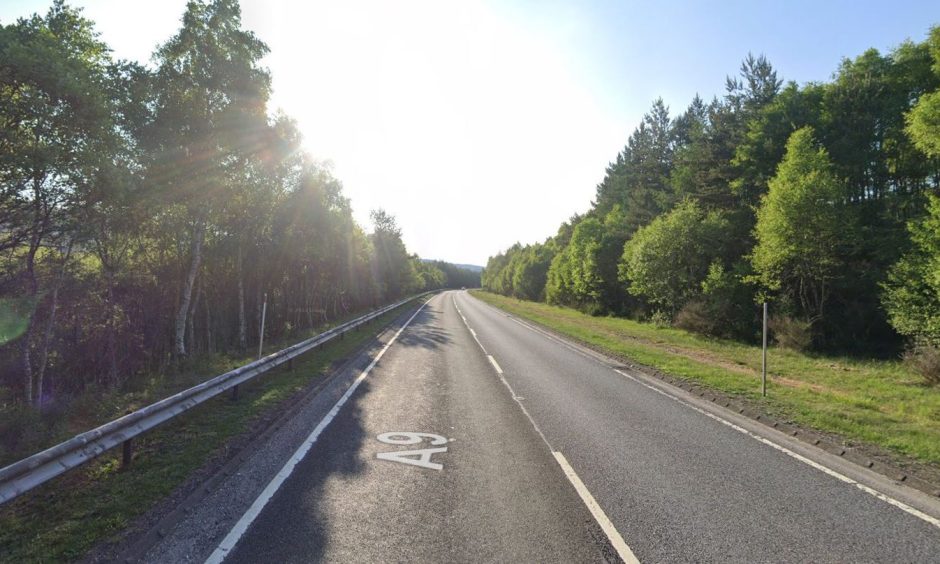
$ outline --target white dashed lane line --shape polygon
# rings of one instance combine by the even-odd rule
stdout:
[[[456,302],[456,297],[452,296],[454,304],[461,318],[484,353],[505,386],[532,426],[548,447],[551,453],[561,468],[565,476],[574,488],[583,502],[618,554],[622,561],[628,564],[639,564],[639,561],[611,521],[561,452],[554,450],[522,402],[522,397],[517,395],[506,380],[502,369],[494,357],[487,353],[477,337],[476,333],[470,326]]]
[[[803,456],[769,439],[750,431],[719,416],[695,406],[678,397],[645,382],[619,369],[613,368],[614,372],[712,419],[752,438],[845,483],[849,484],[940,529],[940,520],[884,493],[840,473],[824,465]],[[563,346],[585,358],[598,363],[606,365],[597,358],[583,352],[558,337],[507,314],[507,317],[518,324]]]

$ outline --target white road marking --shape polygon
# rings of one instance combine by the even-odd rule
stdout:
[[[704,410],[666,392],[648,384],[629,374],[618,369],[614,369],[615,372],[656,392],[754,439],[814,468],[845,483],[852,485],[865,492],[918,518],[940,529],[940,520],[868,486],[823,465],[801,455],[785,447],[705,410]]]
[[[517,395],[503,375],[502,371],[494,357],[488,354],[478,340],[477,342],[498,374],[500,379],[537,433],[551,452],[566,476],[603,531],[622,560],[628,564],[639,564],[638,560],[608,517],[562,454],[554,449],[536,423],[522,402],[523,397]],[[463,323],[470,328],[465,318]]]
[[[425,449],[404,451],[377,453],[377,458],[384,460],[402,463],[417,466],[434,470],[443,470],[443,464],[431,462],[431,456],[436,453],[442,453],[447,451],[447,447]],[[418,456],[418,459],[408,458],[411,456]]]
[[[639,561],[600,506],[561,452],[553,451],[552,453],[565,474],[613,546],[625,564],[639,564]]]
[[[223,562],[229,552],[233,549],[255,519],[284,482],[291,474],[297,465],[306,455],[317,440],[322,432],[336,416],[347,401],[389,348],[397,339],[428,302],[425,302],[406,322],[376,356],[336,403],[324,418],[319,422],[310,434],[281,469],[268,484],[219,545],[206,560],[206,564],[217,564]]]
[[[493,366],[497,373],[501,375],[503,374],[503,371],[493,356],[489,355],[487,355],[487,357],[490,362]]]
[[[812,467],[845,483],[852,485],[865,492],[922,520],[940,529],[940,520],[888,495],[788,449],[766,438],[756,434],[714,414],[699,408],[675,396],[648,384],[627,373],[615,368],[614,371],[658,393],[751,437]],[[599,359],[579,350],[575,346],[552,334],[520,320],[513,316],[505,315],[510,319],[528,329],[562,345],[585,358],[609,368],[606,364]],[[500,313],[504,311],[486,304]]]
[[[466,318],[462,313],[456,301],[455,295],[452,295],[452,300],[455,307],[463,322],[470,332],[472,336],[478,345],[483,351],[487,355],[487,351],[479,339],[475,331],[469,324]]]
[[[439,445],[448,443],[448,439],[440,435],[428,433],[410,432],[388,432],[378,435],[377,440],[386,444],[401,445],[410,445],[422,442],[425,438],[430,439],[431,445]]]

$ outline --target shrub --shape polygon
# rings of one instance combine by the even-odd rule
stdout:
[[[26,454],[46,436],[45,427],[38,411],[26,406],[6,406],[0,410],[0,467],[12,462],[21,456]]]
[[[936,386],[940,385],[940,348],[927,345],[919,345],[909,350],[904,356],[904,360],[906,364],[923,377],[925,384],[932,386]]]
[[[786,316],[780,317],[772,317],[769,321],[769,329],[776,343],[781,347],[801,352],[808,350],[812,343],[812,338],[811,323]]]
[[[671,319],[668,313],[661,310],[657,310],[650,316],[650,322],[659,328],[668,327],[671,325]]]
[[[688,331],[708,336],[716,336],[718,332],[715,321],[710,314],[709,310],[705,303],[698,300],[687,303],[678,313],[674,321],[675,326]]]

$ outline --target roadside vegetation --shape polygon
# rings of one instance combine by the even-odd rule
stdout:
[[[940,468],[940,393],[923,383],[919,375],[899,360],[872,360],[800,352],[777,346],[770,348],[768,396],[762,399],[760,392],[761,347],[727,339],[711,338],[677,328],[621,318],[593,316],[569,308],[505,297],[488,292],[474,291],[473,295],[497,307],[550,328],[615,356],[624,357],[671,375],[698,382],[711,388],[760,403],[774,415],[814,429],[838,434],[850,442],[870,444]]]
[[[353,219],[351,204],[328,167],[301,151],[301,136],[292,120],[268,107],[272,79],[261,63],[268,46],[242,27],[238,0],[193,1],[187,4],[178,31],[155,48],[151,65],[116,59],[80,9],[55,0],[47,12],[0,24],[0,368],[0,462],[46,447],[53,438],[87,429],[87,423],[155,399],[191,374],[227,370],[229,361],[249,357],[259,341],[263,311],[265,341],[294,342],[316,328],[423,290],[478,285],[479,274],[441,262],[424,261],[407,251],[394,216],[374,209],[369,232]]]
[[[134,459],[129,469],[121,470],[121,451],[117,449],[0,507],[0,560],[12,562],[46,562],[79,560],[97,544],[117,538],[137,516],[144,513],[186,481],[196,470],[213,460],[224,461],[227,442],[283,412],[284,404],[323,377],[334,362],[348,357],[404,310],[400,308],[379,318],[360,330],[348,333],[343,340],[337,339],[297,360],[293,371],[284,366],[240,386],[240,398],[234,402],[229,394],[224,394],[134,440]],[[165,379],[150,382],[166,390],[154,393],[161,397],[254,359],[218,355],[193,364],[175,374],[171,382]],[[151,400],[147,391],[113,395],[88,408],[111,416],[110,411],[141,406]]]
[[[759,302],[769,302],[776,342],[796,350],[864,359],[910,359],[897,377],[904,381],[916,371],[924,384],[940,383],[940,176],[940,26],[921,42],[907,41],[885,54],[873,49],[841,61],[829,83],[785,84],[764,56],[746,56],[738,76],[728,77],[726,94],[710,101],[694,98],[686,109],[674,114],[658,99],[606,170],[587,213],[574,215],[544,242],[514,246],[490,258],[481,279],[484,289],[501,295],[571,307],[586,313],[655,323],[751,345],[760,339]],[[895,412],[894,396],[873,395],[866,400],[884,412]],[[861,373],[852,370],[844,375],[849,380]]]

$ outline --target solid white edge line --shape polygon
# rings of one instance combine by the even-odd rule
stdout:
[[[666,397],[736,430],[818,470],[843,482],[854,486],[880,500],[898,508],[940,529],[940,520],[884,493],[859,482],[834,470],[801,455],[773,441],[741,427],[714,414],[693,405],[673,395],[618,369],[614,368],[615,372],[640,384]],[[507,315],[509,319],[530,330],[562,345],[585,358],[603,364],[600,360],[577,349],[572,345],[558,337],[540,329],[513,316]],[[487,306],[498,309],[484,302]]]
[[[568,479],[601,528],[624,563],[629,564],[639,564],[639,561],[593,496],[560,451],[552,451],[553,455]]]
[[[940,520],[836,471],[799,454],[785,447],[705,410],[704,410],[666,392],[648,384],[629,374],[618,369],[614,369],[615,372],[656,392],[704,415],[781,452],[820,471],[843,482],[851,485],[936,527],[940,528]]]
[[[322,432],[336,416],[347,401],[389,348],[397,339],[428,302],[425,302],[405,323],[362,372],[326,415],[316,426],[310,434],[281,469],[268,484],[213,552],[206,560],[206,564],[218,564],[224,561],[229,552],[234,548],[255,519],[281,486],[291,474],[296,466],[307,454]]]

